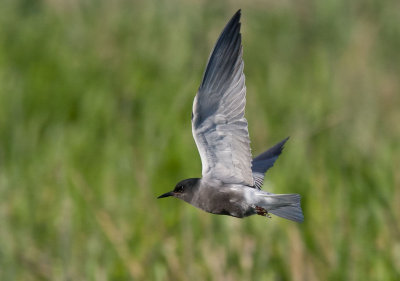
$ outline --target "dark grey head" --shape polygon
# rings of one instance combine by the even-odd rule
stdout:
[[[190,178],[190,179],[186,179],[181,181],[177,183],[173,191],[168,192],[158,197],[158,199],[167,197],[172,196],[180,199],[190,203],[191,199],[192,199],[194,194],[197,189],[200,178]]]

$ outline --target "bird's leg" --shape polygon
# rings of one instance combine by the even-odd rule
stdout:
[[[266,217],[271,218],[271,217],[266,209],[263,208],[258,206],[255,206],[256,214],[261,216],[265,216]]]

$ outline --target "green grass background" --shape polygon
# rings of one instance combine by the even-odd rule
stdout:
[[[3,0],[0,9],[0,280],[400,280],[400,2],[375,0],[227,1],[189,0],[155,1]],[[238,8],[242,8],[242,28],[247,89],[247,116],[254,155],[260,153],[287,136],[291,137],[275,166],[267,174],[266,189],[276,193],[301,193],[305,219],[302,225],[274,217],[267,219],[257,216],[241,220],[225,216],[210,215],[175,199],[156,200],[157,195],[171,190],[180,179],[201,176],[201,164],[191,133],[191,106],[210,51],[224,25]]]

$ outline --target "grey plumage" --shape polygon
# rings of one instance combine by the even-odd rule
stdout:
[[[244,116],[246,97],[245,77],[243,71],[242,50],[240,28],[240,18],[241,14],[240,9],[228,23],[221,34],[209,58],[203,78],[193,103],[192,122],[192,131],[202,162],[202,178],[187,179],[178,183],[173,191],[163,194],[159,198],[174,196],[210,213],[234,216],[240,218],[255,214],[266,216],[271,213],[281,217],[295,221],[303,221],[303,216],[300,204],[300,196],[296,194],[273,194],[261,190],[265,173],[274,163],[282,151],[287,138],[265,152],[252,159],[251,154],[247,120]]]
[[[201,157],[203,178],[217,178],[227,183],[235,183],[253,186],[254,182],[251,171],[251,158],[250,143],[246,120],[244,116],[246,88],[243,67],[240,26],[240,11],[238,11],[228,23],[219,38],[207,64],[202,83],[194,100],[193,107],[192,132]]]

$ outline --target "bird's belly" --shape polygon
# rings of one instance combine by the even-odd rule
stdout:
[[[239,205],[235,204],[231,204],[228,206],[226,206],[217,210],[212,211],[211,213],[219,215],[226,215],[235,217],[240,218],[246,217],[251,215],[255,214],[253,208],[246,207]]]
[[[212,192],[207,195],[209,195],[206,201],[202,201],[205,203],[201,206],[197,206],[207,212],[214,214],[223,215],[227,215],[240,218],[246,217],[255,214],[254,208],[249,205],[244,198],[244,194],[240,192],[234,194],[231,190],[228,192],[224,192],[223,190],[219,190],[216,192]]]

